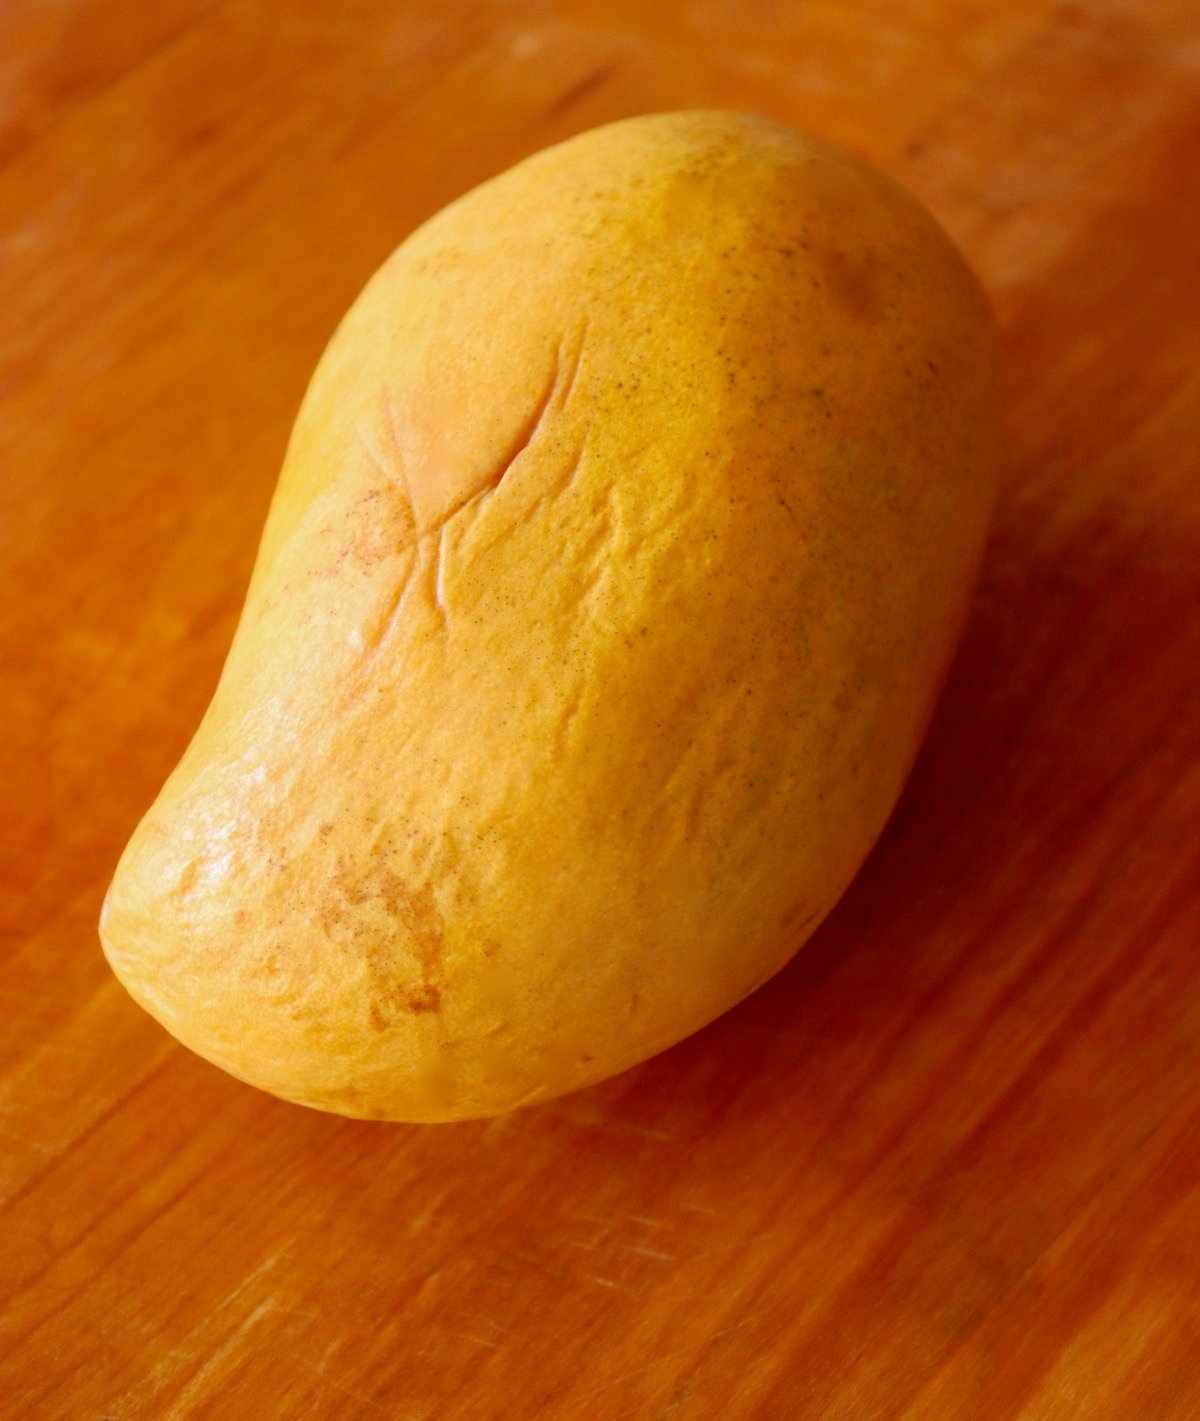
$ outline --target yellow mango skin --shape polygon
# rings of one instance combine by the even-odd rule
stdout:
[[[241,1078],[294,1101],[355,1116],[420,1121],[485,1116],[580,1087],[631,1066],[703,1026],[781,968],[843,892],[876,838],[908,774],[963,621],[986,533],[998,439],[995,339],[985,300],[946,236],[909,196],[847,155],[778,123],[700,111],[619,121],[538,154],[454,203],[412,235],[371,280],[324,352],[297,419],[239,628],[214,699],[188,750],[129,843],[107,898],[100,932],[111,964],[134,997],[184,1043]]]

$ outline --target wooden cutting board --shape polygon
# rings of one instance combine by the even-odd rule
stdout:
[[[884,0],[738,5],[735,0],[261,5],[230,0],[6,0],[0,20],[0,1409],[3,1418],[669,1418],[1195,1421],[1200,1414],[1200,9],[1194,0]],[[293,413],[318,352],[365,277],[413,226],[451,197],[545,143],[622,114],[684,106],[747,107],[806,126],[861,151],[919,193],[962,244],[990,289],[1004,329],[1011,403],[1010,454],[993,543],[966,640],[917,772],[876,853],[831,920],[781,977],[703,1033],[608,1085],[492,1123],[416,1128],[345,1122],[262,1097],[176,1047],[114,984],[99,953],[94,923],[115,856],[188,737],[216,683]]]

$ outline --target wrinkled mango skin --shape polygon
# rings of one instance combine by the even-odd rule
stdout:
[[[778,971],[840,896],[875,841],[909,771],[966,614],[992,501],[998,433],[994,332],[984,298],[948,239],[913,199],[853,159],[782,125],[704,111],[624,120],[540,153],[455,202],[412,235],[374,276],[331,340],[309,387],[291,439],[240,624],[214,699],[193,741],[124,852],[101,919],[104,950],[130,993],[184,1043],[239,1077],[289,1099],[350,1115],[420,1121],[490,1115],[610,1076],[697,1030]]]

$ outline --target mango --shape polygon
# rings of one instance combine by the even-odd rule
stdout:
[[[134,998],[185,1044],[241,1079],[296,1102],[359,1117],[428,1122],[491,1115],[575,1089],[633,1066],[709,1022],[779,971],[839,899],[877,838],[911,767],[966,615],[993,500],[999,429],[994,325],[979,287],[944,232],[911,197],[852,157],[781,124],[716,111],[618,121],[537,154],[455,202],[411,235],[368,283],[321,357],[292,433],[240,623],[213,700],[188,749],[125,850],[105,904],[100,934],[111,965]]]

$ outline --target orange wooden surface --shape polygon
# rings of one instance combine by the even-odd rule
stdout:
[[[0,1409],[3,1418],[743,1418],[1159,1419],[1200,1417],[1200,7],[1192,0],[887,0],[739,5],[732,0],[365,4],[9,0],[0,10]],[[216,681],[294,409],[319,349],[368,273],[417,222],[460,191],[546,142],[632,111],[698,105],[754,108],[860,149],[929,202],[981,271],[1004,326],[1012,445],[992,548],[966,640],[918,771],[875,855],[832,919],[780,978],[696,1038],[606,1086],[493,1123],[417,1128],[343,1122],[259,1096],[179,1049],[114,984],[98,951],[94,921],[118,850],[187,739]]]

